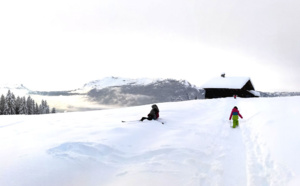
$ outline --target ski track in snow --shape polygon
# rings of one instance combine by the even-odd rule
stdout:
[[[246,147],[246,153],[247,157],[246,161],[247,167],[247,185],[277,186],[286,185],[291,178],[293,174],[286,168],[273,160],[269,151],[264,141],[261,140],[259,136],[251,127],[252,122],[248,121],[244,123],[243,127],[241,127],[242,131],[243,140]]]
[[[50,166],[36,176],[41,178],[50,174],[55,177],[65,173],[65,178],[54,182],[44,183],[46,185],[64,185],[71,177],[74,181],[66,185],[100,185],[114,186],[121,185],[146,185],[199,186],[280,186],[287,185],[293,174],[285,167],[272,159],[272,155],[269,151],[267,145],[260,136],[259,128],[254,125],[258,122],[255,118],[261,115],[260,111],[253,111],[250,104],[228,99],[218,99],[206,101],[196,101],[190,104],[176,103],[161,104],[162,114],[165,125],[152,121],[121,123],[117,112],[104,111],[85,114],[69,114],[73,117],[64,118],[64,115],[58,115],[48,118],[48,129],[54,128],[52,132],[46,133],[45,129],[39,128],[35,131],[28,134],[29,130],[20,134],[25,136],[21,140],[31,135],[45,135],[52,140],[43,142],[45,153],[42,157],[55,165],[59,163],[60,167]],[[241,120],[238,128],[234,129],[230,127],[230,123],[228,119],[231,109],[235,105],[241,106],[244,112],[240,113],[246,118]],[[122,119],[130,121],[138,115],[143,116],[146,106],[120,109],[127,117]],[[23,185],[32,185],[34,178],[29,172],[24,171]],[[20,120],[6,124],[2,127],[10,126],[16,128]],[[4,180],[0,183],[9,183],[14,186],[13,181],[4,181],[9,178],[3,176]],[[202,111],[199,115],[191,117],[189,110],[195,113]],[[24,153],[20,158],[35,158]],[[14,171],[28,170],[24,164],[20,169]],[[43,183],[42,178],[40,181],[34,181],[37,185]],[[182,105],[179,109],[172,105]],[[10,136],[6,134],[5,139],[9,140]],[[68,130],[72,122],[72,130]],[[89,171],[88,177],[84,171]],[[173,113],[182,113],[180,116]],[[44,161],[40,159],[37,163]],[[32,118],[26,122],[31,122]],[[57,136],[58,140],[54,140]]]

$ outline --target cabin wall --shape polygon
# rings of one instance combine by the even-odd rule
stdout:
[[[241,89],[246,90],[254,90],[253,84],[252,84],[250,80],[244,85],[245,86]]]
[[[233,97],[235,95],[237,95],[239,97],[249,98],[250,97],[255,97],[254,95],[250,93],[246,90],[236,89],[205,89],[205,98],[207,99],[216,98]]]

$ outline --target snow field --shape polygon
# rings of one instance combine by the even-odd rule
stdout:
[[[299,135],[298,116],[300,97],[268,98],[236,99],[231,98],[207,100],[199,100],[171,103],[158,103],[161,119],[165,124],[153,121],[121,123],[122,120],[129,121],[139,119],[150,111],[151,105],[97,111],[65,113],[48,115],[28,116],[2,116],[0,127],[0,149],[0,185],[14,186],[21,185],[27,186],[38,185],[52,186],[56,185],[71,186],[90,186],[103,185],[107,186],[128,185],[144,185],[205,186],[223,186],[259,185],[265,186],[300,185],[300,164],[298,160],[300,152],[297,148],[300,144]],[[244,119],[240,119],[240,126],[235,129],[231,128],[232,123],[228,120],[232,107],[237,105]]]

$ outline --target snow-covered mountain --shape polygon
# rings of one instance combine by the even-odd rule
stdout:
[[[0,84],[0,89],[17,89],[21,90],[19,89],[24,90],[30,90],[27,88],[22,84]]]
[[[83,90],[87,90],[88,91],[94,89],[101,89],[105,88],[118,86],[133,85],[138,85],[136,86],[143,85],[147,85],[163,79],[157,79],[143,78],[135,79],[116,77],[107,77],[99,80],[95,80],[87,83],[83,86]]]
[[[151,110],[151,105],[131,107],[98,111],[25,116],[25,115],[1,117],[0,130],[0,166],[0,186],[7,186],[118,186],[184,186],[300,186],[300,140],[299,135],[300,127],[299,123],[300,97],[282,97],[280,98],[228,98],[205,100],[194,100],[179,102],[157,104],[160,110],[160,121],[164,121],[164,125],[155,121],[149,121],[139,122],[140,117],[145,116]],[[240,126],[234,129],[230,127],[229,116],[233,106],[237,106],[244,119],[240,119]],[[130,121],[123,124],[121,120]]]
[[[195,99],[204,99],[204,90],[198,88],[192,85],[188,82],[184,80],[164,79],[128,79],[112,77],[110,78],[106,78],[88,83],[84,87],[85,90],[89,90],[87,94],[92,101],[95,101],[101,104],[111,105],[128,106],[141,105],[154,103],[159,102],[166,102],[181,101]]]
[[[9,90],[15,94],[16,95],[20,96],[24,96],[29,94],[30,90],[27,88],[22,84],[0,84],[0,95],[6,95],[8,91]]]
[[[260,97],[285,97],[296,96],[300,96],[300,92],[260,92]]]

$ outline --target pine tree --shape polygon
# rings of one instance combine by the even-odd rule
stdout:
[[[9,89],[6,97],[7,108],[8,106],[7,114],[10,115],[14,115],[16,113],[15,110],[15,98],[14,94],[10,92],[10,91]]]
[[[53,106],[51,113],[56,113],[56,110]]]
[[[39,106],[39,113],[41,114],[45,114],[44,110],[45,112],[44,107],[44,100],[42,100],[40,105]]]
[[[47,114],[49,114],[50,111],[49,106],[46,100],[44,100],[44,106],[43,110],[44,108],[44,113]]]
[[[28,115],[28,111],[27,102],[25,97],[23,97],[23,101],[22,102],[24,106],[24,114]]]
[[[32,113],[33,114],[35,114],[35,101],[32,99],[31,103]]]
[[[5,103],[5,98],[3,94],[2,93],[0,100],[0,115],[4,115]]]
[[[39,111],[39,107],[37,103],[35,105],[34,114],[40,114]]]
[[[47,104],[46,110],[46,114],[49,114],[50,113],[50,109],[48,105]]]
[[[19,95],[15,101],[15,114],[20,114],[21,109],[22,111],[21,105],[21,101],[22,103],[21,97],[20,99]]]
[[[23,114],[29,115],[34,114],[49,114],[50,112],[50,108],[46,100],[42,100],[41,104],[39,106],[30,96],[26,98],[25,96],[21,98],[18,95],[17,99],[14,94],[9,90],[6,96],[2,95],[1,94],[0,103],[0,115],[4,115]],[[51,113],[56,113],[55,108],[53,108]]]
[[[28,115],[30,115],[34,114],[34,106],[33,101],[30,96],[27,98],[27,103],[26,101],[28,110]]]
[[[22,99],[21,97],[20,108],[20,114],[24,114],[27,115],[28,113],[28,111],[26,99],[24,96]]]
[[[45,114],[43,112],[43,108],[41,103],[38,107],[39,112],[38,110],[39,114]]]
[[[5,101],[4,109],[3,114],[4,115],[8,115],[9,113],[9,108],[7,102]]]

